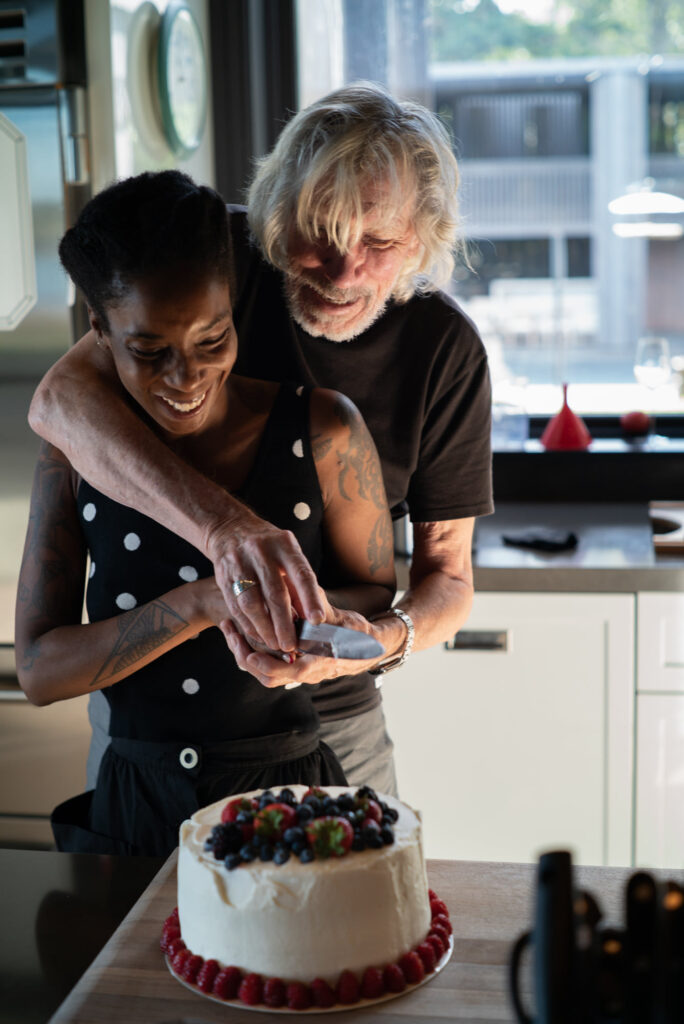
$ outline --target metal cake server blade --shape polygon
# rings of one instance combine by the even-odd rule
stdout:
[[[363,632],[327,623],[313,624],[305,620],[299,620],[295,625],[298,639],[297,650],[309,654],[350,659],[367,659],[379,657],[385,653],[384,647],[373,637]]]

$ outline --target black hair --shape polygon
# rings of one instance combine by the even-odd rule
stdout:
[[[100,319],[105,330],[109,327],[106,309],[124,296],[133,284],[150,276],[189,267],[194,274],[225,278],[230,284],[231,264],[227,213],[224,199],[210,187],[197,185],[188,175],[176,170],[148,172],[117,182],[98,193],[86,204],[74,225],[64,235],[58,248],[61,263],[92,309]]]

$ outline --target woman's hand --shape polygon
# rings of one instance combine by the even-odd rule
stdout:
[[[342,676],[360,674],[377,664],[386,655],[370,659],[345,659],[304,654],[291,654],[287,652],[267,652],[252,638],[241,635],[230,620],[224,620],[221,625],[230,649],[235,657],[238,667],[254,676],[263,686],[270,688],[280,686],[292,687],[302,684],[313,684]],[[325,622],[366,633],[379,639],[380,631],[360,613],[331,606],[324,591],[320,588],[320,600],[325,612]]]
[[[214,575],[206,578],[199,579],[186,585],[187,590],[190,595],[199,616],[205,620],[206,624],[205,628],[211,625],[220,626],[228,614],[228,611],[225,600]]]

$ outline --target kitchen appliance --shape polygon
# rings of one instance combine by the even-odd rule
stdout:
[[[0,266],[20,268],[20,273],[0,279],[0,371],[4,378],[38,378],[85,328],[87,319],[83,303],[75,300],[58,260],[57,243],[91,194],[86,94],[87,86],[83,0],[27,0],[21,5],[11,0],[0,0],[0,105],[3,159],[0,165],[0,189],[6,206],[15,208],[18,215],[2,222],[6,230],[0,231]]]
[[[87,320],[84,304],[76,298],[60,265],[57,250],[59,239],[90,196],[90,151],[87,118],[87,81],[83,0],[0,0],[0,462],[0,535],[3,541],[0,550],[0,846],[48,847],[53,843],[48,817],[54,805],[84,786],[89,733],[86,697],[40,709],[30,704],[17,683],[14,661],[13,611],[17,577],[28,516],[30,484],[39,443],[27,425],[28,403],[39,378],[84,330]]]
[[[625,927],[599,927],[601,912],[593,895],[574,889],[570,854],[566,850],[543,853],[538,863],[534,928],[518,937],[510,956],[510,990],[516,1017],[521,1024],[601,1024],[610,1020],[622,1024],[679,1024],[684,1018],[684,889],[675,881],[656,881],[648,872],[638,871],[628,878],[624,895]],[[521,996],[522,954],[529,945],[533,948],[534,1017],[525,1010]]]

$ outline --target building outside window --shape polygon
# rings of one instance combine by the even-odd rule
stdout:
[[[524,401],[530,413],[550,413],[558,408],[561,384],[568,381],[573,407],[583,413],[617,413],[633,407],[675,413],[684,411],[679,368],[684,366],[684,213],[648,211],[654,194],[665,193],[684,207],[684,4],[679,0],[607,0],[599,4],[586,0],[298,0],[299,101],[302,106],[345,82],[363,78],[385,83],[395,94],[421,101],[435,110],[450,128],[461,170],[461,208],[470,266],[458,266],[449,289],[477,324],[489,351],[496,396]],[[634,362],[638,339],[649,334],[666,338],[674,372],[666,383],[650,390],[635,380]],[[615,213],[614,200],[628,196],[643,207],[642,212]]]

